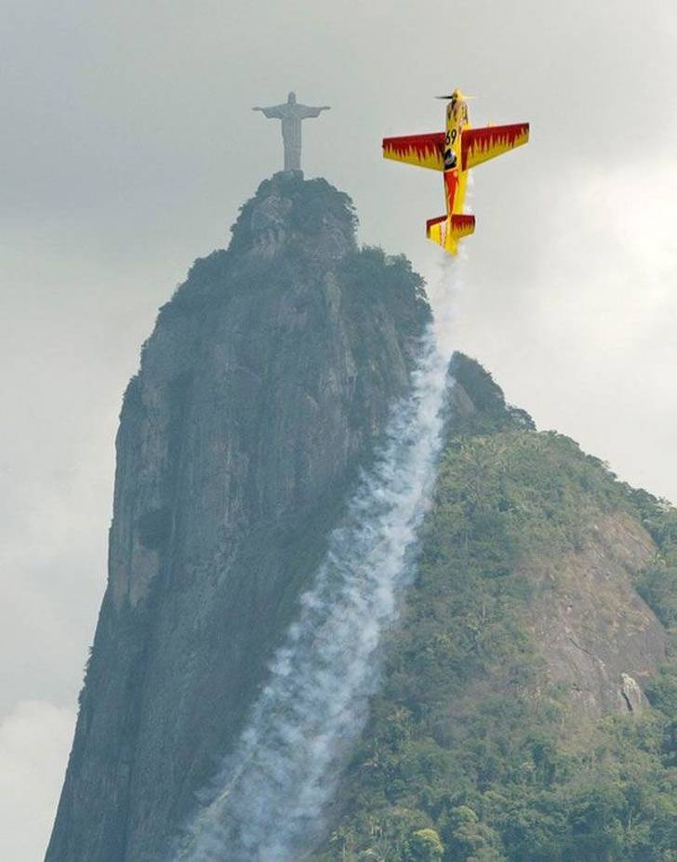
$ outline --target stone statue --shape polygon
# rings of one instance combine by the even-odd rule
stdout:
[[[284,171],[301,171],[302,120],[317,117],[323,110],[330,110],[329,106],[311,107],[297,103],[295,92],[290,92],[286,103],[279,105],[265,108],[255,107],[251,110],[263,112],[266,118],[280,119],[282,124],[282,134],[284,146]]]

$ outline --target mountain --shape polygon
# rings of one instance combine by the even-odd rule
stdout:
[[[571,439],[553,432],[537,432],[526,413],[506,406],[501,390],[477,363],[457,354],[452,368],[464,392],[450,423],[433,505],[421,533],[418,577],[408,593],[400,625],[388,637],[383,685],[372,705],[371,720],[345,774],[332,810],[333,829],[314,860],[452,860],[460,862],[603,862],[677,859],[677,832],[677,512],[664,502],[619,481],[598,459],[584,454]]]
[[[270,686],[270,667],[339,528],[352,518],[350,505],[365,475],[380,465],[395,406],[417,389],[422,339],[432,317],[421,281],[404,258],[357,246],[351,199],[322,180],[277,173],[242,207],[228,248],[197,261],[171,301],[161,309],[153,334],[143,348],[140,370],[125,392],[120,421],[108,581],[84,684],[75,738],[46,862],[165,862],[174,838],[240,738],[255,705]],[[476,361],[455,355],[436,490],[423,522],[399,623],[388,632],[379,650],[380,682],[366,727],[344,759],[342,779],[311,852],[316,860],[390,859],[515,860],[671,859],[676,799],[677,676],[669,661],[670,629],[677,618],[677,519],[673,510],[645,493],[631,490],[566,437],[537,431],[526,412],[507,405],[500,389]]]
[[[350,200],[321,179],[306,182],[297,175],[280,174],[264,182],[240,212],[229,248],[197,261],[171,301],[161,309],[153,335],[143,347],[140,371],[126,389],[118,434],[113,524],[110,532],[109,577],[84,686],[74,743],[47,861],[118,862],[157,859],[167,837],[193,808],[195,794],[212,774],[215,754],[229,746],[265,676],[267,660],[295,613],[297,598],[315,571],[347,493],[383,429],[392,401],[407,391],[416,343],[431,316],[420,281],[403,258],[387,259],[380,251],[356,248],[354,214]]]

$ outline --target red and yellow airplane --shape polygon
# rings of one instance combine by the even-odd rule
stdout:
[[[438,244],[449,253],[456,254],[458,250],[458,240],[474,232],[475,216],[464,213],[464,202],[469,170],[480,164],[526,143],[529,138],[529,124],[525,123],[472,129],[469,123],[467,100],[458,88],[449,96],[437,97],[449,100],[446,110],[446,132],[387,138],[383,139],[383,157],[443,172],[447,214],[428,220],[426,229],[427,237]]]

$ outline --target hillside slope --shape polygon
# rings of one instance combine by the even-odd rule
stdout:
[[[675,860],[677,843],[677,667],[667,659],[670,626],[677,622],[677,512],[619,482],[597,459],[584,455],[572,440],[551,432],[537,433],[525,413],[506,407],[501,391],[476,363],[458,355],[454,371],[469,399],[459,397],[438,479],[435,503],[422,532],[418,579],[409,593],[401,626],[388,640],[382,692],[374,701],[371,723],[348,771],[334,809],[334,830],[317,860],[449,860],[455,862],[596,862],[600,860]]]

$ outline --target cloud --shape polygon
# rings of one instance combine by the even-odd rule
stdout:
[[[195,258],[225,244],[239,206],[281,162],[280,131],[250,111],[250,105],[280,101],[294,88],[302,101],[334,107],[304,130],[304,168],[353,194],[361,220],[361,240],[408,254],[417,268],[438,277],[440,251],[424,240],[425,220],[444,209],[437,175],[381,161],[381,136],[431,131],[442,123],[441,105],[431,97],[457,85],[473,93],[472,122],[531,120],[530,146],[477,170],[474,191],[477,231],[471,240],[451,340],[488,366],[511,400],[529,409],[541,425],[567,432],[633,482],[677,500],[673,430],[677,423],[675,304],[677,272],[669,229],[675,224],[674,93],[677,14],[665,0],[645,0],[639,23],[635,0],[614,3],[458,0],[431,17],[406,0],[322,4],[308,0],[272,0],[266,6],[214,0],[193,4],[144,0],[66,0],[6,0],[0,37],[3,66],[0,94],[3,106],[0,278],[3,294],[0,338],[3,421],[0,431],[0,550],[3,556],[0,712],[32,697],[73,705],[105,582],[105,547],[111,502],[113,438],[120,398],[157,311]]]
[[[13,862],[35,862],[44,856],[53,821],[73,732],[75,716],[71,710],[58,707],[48,701],[21,701],[0,725],[0,858]]]
[[[466,288],[461,297],[459,336],[461,347],[488,364],[512,401],[530,410],[541,427],[554,428],[575,438],[589,451],[607,460],[623,479],[671,499],[677,499],[677,463],[670,457],[672,429],[677,425],[677,403],[670,374],[677,357],[669,323],[677,318],[677,262],[672,229],[677,219],[677,160],[661,156],[632,169],[616,164],[565,171],[540,192],[550,203],[537,206],[539,225],[527,211],[527,230],[518,234],[518,252],[503,235],[489,253],[489,238],[481,235],[469,256]],[[512,225],[503,232],[516,237]]]

